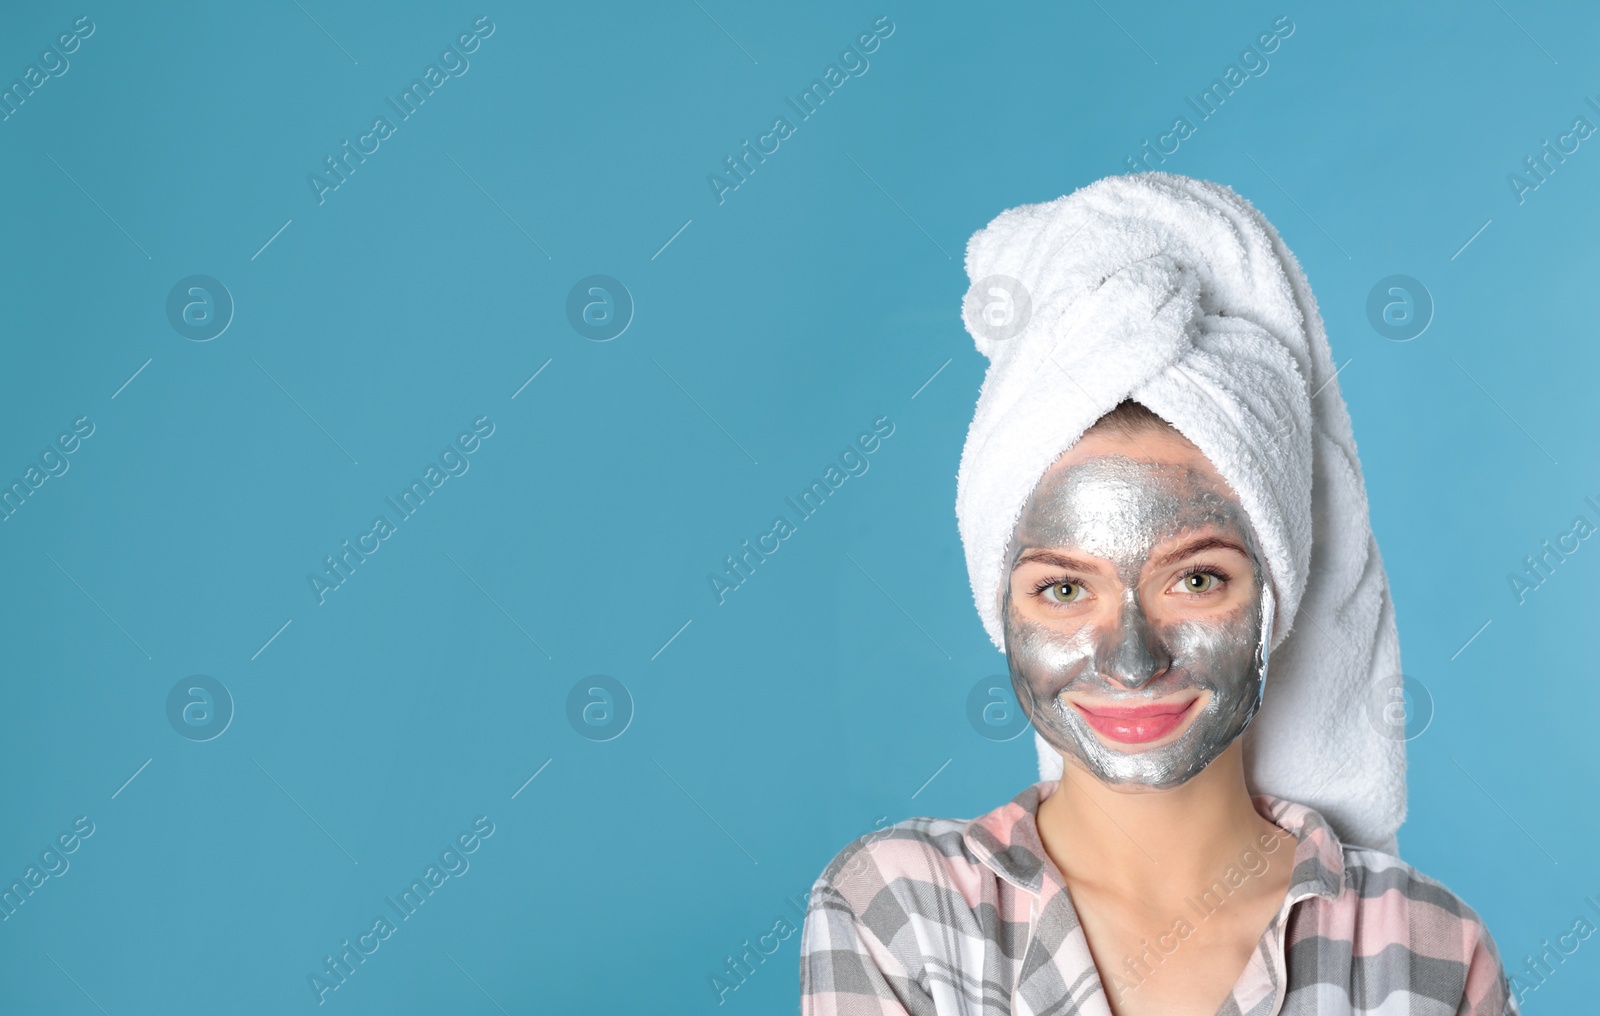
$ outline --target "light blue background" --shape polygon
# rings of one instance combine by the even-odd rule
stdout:
[[[968,723],[968,692],[1003,667],[972,606],[953,510],[956,467],[984,365],[959,320],[965,239],[999,212],[1114,174],[1282,14],[1296,31],[1161,168],[1231,184],[1274,221],[1307,270],[1327,323],[1397,606],[1405,671],[1432,693],[1433,723],[1412,743],[1403,855],[1480,910],[1514,974],[1596,894],[1593,628],[1600,550],[1587,542],[1519,605],[1506,577],[1600,498],[1595,441],[1594,250],[1600,139],[1588,140],[1520,204],[1506,178],[1600,96],[1596,12],[1580,3],[1345,8],[1071,3],[935,9],[826,2],[776,9],[718,1],[489,8],[288,2],[240,10],[193,3],[137,12],[44,5],[3,18],[0,81],[11,80],[86,12],[96,31],[0,129],[6,224],[0,252],[0,480],[16,479],[73,419],[89,415],[95,434],[0,529],[5,584],[0,878],[10,883],[79,815],[96,830],[0,929],[0,1009],[18,1013],[795,1011],[799,936],[793,935],[720,1005],[708,978],[792,908],[837,849],[885,819],[988,812],[1037,778],[1031,735],[994,743]],[[319,206],[306,178],[484,13],[496,26],[471,61]],[[870,61],[719,206],[705,179],[883,14],[896,25]],[[494,436],[320,606],[306,578],[481,416]],[[707,580],[879,416],[895,431],[845,485],[720,606]],[[481,815],[496,831],[320,1008],[306,980]],[[580,338],[565,315],[568,290],[592,273],[620,278],[637,304],[631,326],[609,343]],[[1437,304],[1430,328],[1409,343],[1381,338],[1364,309],[1375,281],[1398,272],[1421,279]],[[169,289],[197,272],[223,281],[237,305],[229,330],[208,343],[181,338],[165,317]],[[236,711],[220,738],[188,741],[166,719],[168,691],[194,673],[226,684]],[[594,673],[622,681],[635,710],[622,736],[595,743],[567,721],[568,691]],[[1524,1002],[1524,1012],[1569,1012],[1598,989],[1592,941]]]

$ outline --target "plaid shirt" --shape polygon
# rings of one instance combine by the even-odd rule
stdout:
[[[1036,823],[1038,805],[1059,783],[1044,780],[1023,790],[1009,803],[975,820],[910,818],[859,838],[841,850],[813,885],[801,941],[801,1010],[804,1016],[945,1016],[986,1013],[1110,1016],[1110,1005],[1064,881],[1042,846]],[[1519,1016],[1495,945],[1480,917],[1449,890],[1388,853],[1342,844],[1318,811],[1265,794],[1251,798],[1258,812],[1297,838],[1291,885],[1217,1016],[1293,1016],[1297,1014]]]

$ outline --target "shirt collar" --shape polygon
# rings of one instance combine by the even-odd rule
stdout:
[[[1038,833],[1037,816],[1039,804],[1059,787],[1059,780],[1044,780],[1023,789],[1011,801],[967,823],[962,836],[969,850],[986,866],[1015,887],[1036,896],[1042,893],[1046,877],[1053,883],[1062,884],[1060,873],[1049,859]],[[1267,794],[1256,794],[1250,799],[1259,814],[1295,837],[1297,842],[1287,899],[1292,900],[1312,895],[1335,900],[1344,887],[1343,846],[1323,816],[1311,807]]]

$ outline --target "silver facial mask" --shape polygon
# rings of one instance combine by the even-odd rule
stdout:
[[[1026,503],[1009,544],[1003,610],[1007,657],[1014,687],[1037,732],[1058,750],[1077,758],[1104,783],[1169,788],[1190,780],[1240,736],[1260,706],[1267,668],[1274,605],[1252,528],[1241,504],[1224,488],[1191,467],[1105,455],[1046,472]],[[1147,616],[1139,595],[1141,572],[1157,545],[1205,526],[1246,549],[1254,574],[1229,580],[1253,582],[1254,596],[1225,615],[1158,623]],[[1023,554],[1045,548],[1091,555],[1111,563],[1123,587],[1115,615],[1074,626],[1068,621],[1042,622],[1023,617],[1012,605],[1011,574]],[[1101,704],[1136,705],[1208,689],[1212,695],[1173,742],[1139,751],[1137,743],[1111,748],[1061,695],[1078,692]]]

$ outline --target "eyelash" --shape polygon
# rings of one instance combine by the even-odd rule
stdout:
[[[1032,590],[1032,595],[1036,598],[1043,599],[1044,591],[1054,586],[1063,584],[1082,585],[1082,583],[1070,576],[1059,576],[1049,577],[1036,583]],[[1052,604],[1052,606],[1066,606],[1063,604]]]
[[[1230,581],[1231,577],[1223,570],[1213,565],[1197,564],[1189,567],[1178,575],[1175,581],[1180,581],[1197,574],[1209,574],[1214,576],[1224,584]],[[1205,593],[1193,594],[1202,596],[1209,595],[1217,590],[1212,590]]]
[[[1061,575],[1046,578],[1035,584],[1031,594],[1037,599],[1042,600],[1053,607],[1065,607],[1069,605],[1046,600],[1043,595],[1045,590],[1062,584],[1083,585],[1081,581],[1071,576]],[[1231,576],[1224,570],[1214,565],[1206,564],[1195,564],[1185,569],[1174,579],[1174,583],[1180,582],[1187,578],[1197,574],[1211,574],[1224,584],[1231,581]],[[1189,595],[1197,596],[1209,596],[1220,591],[1214,588],[1204,593],[1193,593]]]

